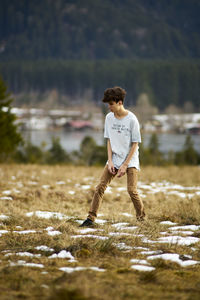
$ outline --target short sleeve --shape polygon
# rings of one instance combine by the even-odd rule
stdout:
[[[131,133],[131,140],[132,142],[136,142],[141,143],[141,137],[140,130],[140,126],[138,121],[137,118],[135,118],[132,120]]]
[[[104,138],[109,138],[108,125],[107,116],[105,120],[104,131]]]

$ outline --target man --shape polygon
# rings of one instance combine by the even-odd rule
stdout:
[[[107,186],[116,175],[119,178],[127,174],[127,189],[136,211],[136,217],[138,221],[143,221],[145,216],[144,207],[143,203],[137,191],[137,176],[139,168],[139,158],[138,145],[141,141],[140,130],[138,120],[134,114],[124,108],[124,102],[126,91],[120,87],[113,87],[105,90],[104,95],[103,102],[108,104],[110,111],[107,115],[105,121],[104,137],[107,138],[107,144],[108,160],[100,180],[100,182],[97,186],[92,201],[87,219],[79,227],[93,226],[105,190]]]

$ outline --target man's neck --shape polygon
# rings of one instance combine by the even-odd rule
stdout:
[[[119,119],[124,117],[128,114],[128,110],[126,110],[123,106],[118,112],[114,112],[116,113],[114,114],[116,118],[120,118]]]

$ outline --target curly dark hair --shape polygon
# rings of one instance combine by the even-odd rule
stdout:
[[[124,102],[125,97],[126,93],[126,91],[120,87],[116,86],[115,87],[106,89],[104,92],[104,98],[101,100],[105,103],[109,103],[107,102],[113,101],[117,103],[120,101]]]

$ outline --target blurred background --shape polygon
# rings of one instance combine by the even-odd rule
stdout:
[[[134,112],[140,121],[143,140],[140,150],[142,163],[162,165],[169,164],[200,164],[200,6],[200,0],[170,0],[166,1],[150,0],[49,0],[35,1],[1,0],[0,21],[0,161],[13,160],[19,162],[55,163],[70,162],[89,165],[106,163],[106,153],[103,135],[104,120],[107,109],[101,101],[105,89],[116,85],[125,88],[127,92],[125,107]]]

